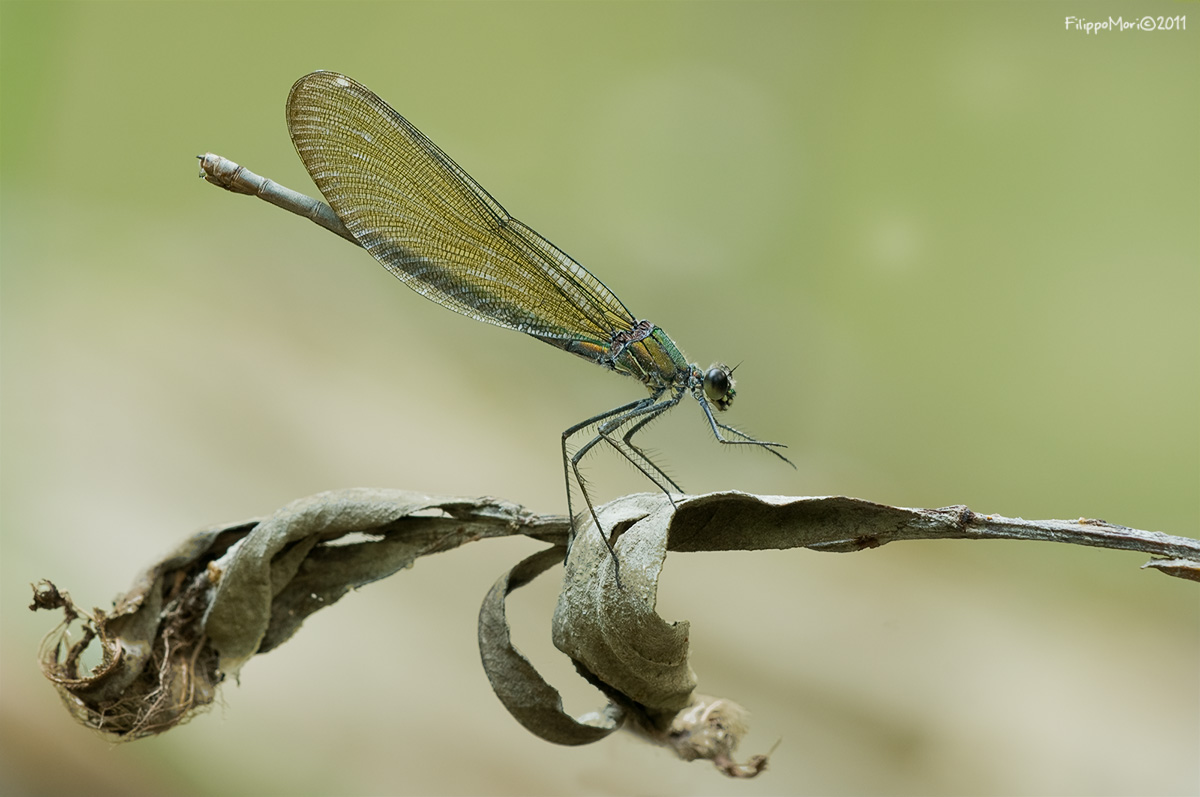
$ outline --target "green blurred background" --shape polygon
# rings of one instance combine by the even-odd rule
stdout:
[[[539,546],[519,539],[469,546],[349,596],[279,650],[250,663],[215,710],[160,738],[117,747],[73,725],[33,662],[37,642],[57,618],[25,611],[31,581],[49,576],[82,604],[104,606],[145,566],[198,526],[266,514],[295,497],[346,486],[394,486],[440,494],[499,495],[543,512],[564,512],[558,433],[579,418],[639,396],[641,388],[515,333],[468,321],[419,298],[345,241],[264,204],[199,181],[194,155],[212,150],[306,193],[314,190],[287,137],[282,107],[292,81],[314,68],[338,69],[369,85],[446,150],[510,210],[598,274],[636,314],[661,324],[694,360],[741,362],[738,402],[727,419],[763,438],[788,442],[797,472],[758,452],[722,450],[689,400],[647,437],[688,490],[851,495],[912,507],[966,503],[977,511],[1032,517],[1092,517],[1195,537],[1200,516],[1200,149],[1200,14],[1185,32],[1086,34],[1064,28],[1065,16],[1195,13],[1196,4],[634,3],[3,3],[0,7],[3,413],[0,789],[4,794],[783,794],[1196,794],[1200,787],[1200,604],[1195,586],[1137,570],[1143,556],[1063,546],[964,542],[897,545],[845,557],[807,552],[677,556],[668,562],[659,606],[666,617],[690,619],[700,690],[736,699],[755,713],[744,756],[781,743],[766,775],[743,784],[622,735],[579,750],[547,746],[520,729],[493,697],[479,665],[473,629],[479,601],[502,570]],[[555,572],[515,597],[517,643],[563,688],[569,708],[581,712],[602,704],[547,641]],[[589,461],[599,498],[648,487],[608,454]]]

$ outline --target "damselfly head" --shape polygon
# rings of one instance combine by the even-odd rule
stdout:
[[[703,382],[704,394],[718,409],[724,411],[730,407],[736,394],[733,369],[722,363],[717,363],[710,366],[709,370],[704,375]]]

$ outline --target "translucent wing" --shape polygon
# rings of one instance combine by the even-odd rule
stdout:
[[[614,332],[630,330],[635,321],[626,308],[597,278],[540,235],[513,217],[437,146],[365,86],[334,72],[321,71],[304,76],[293,85],[287,104],[287,121],[293,142],[308,172],[340,219],[367,251],[412,289],[443,306],[476,319],[543,337],[586,339],[606,346]]]

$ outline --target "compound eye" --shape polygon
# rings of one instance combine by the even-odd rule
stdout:
[[[716,399],[722,396],[728,391],[729,383],[728,375],[723,369],[717,368],[712,368],[705,374],[705,392],[711,399]]]
[[[725,366],[716,365],[709,369],[704,376],[704,391],[707,398],[715,403],[719,409],[724,410],[731,404],[735,394],[730,370]]]

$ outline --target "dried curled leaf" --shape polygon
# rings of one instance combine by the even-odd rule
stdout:
[[[73,715],[83,724],[124,740],[160,733],[184,721],[214,699],[216,685],[256,653],[265,652],[287,640],[309,614],[330,605],[351,590],[410,566],[417,557],[447,550],[483,537],[525,534],[559,544],[565,543],[568,525],[562,516],[535,517],[513,504],[493,499],[437,498],[403,491],[358,489],[321,494],[291,503],[269,518],[216,527],[193,535],[182,547],[142,574],[111,611],[83,612],[48,581],[35,589],[34,609],[63,609],[66,619],[44,639],[40,654],[41,667]],[[101,644],[101,664],[89,670],[82,665],[83,653],[94,640]],[[72,644],[67,636],[76,620],[83,623],[83,636]]]
[[[643,494],[608,504],[597,512],[604,528],[617,531],[615,548],[620,567],[620,583],[607,547],[593,527],[585,530],[574,540],[553,622],[554,645],[572,658],[582,673],[629,713],[635,729],[646,738],[673,751],[683,760],[709,759],[725,774],[736,777],[754,777],[766,767],[766,756],[757,756],[745,765],[736,764],[731,755],[747,729],[748,712],[731,701],[696,694],[697,679],[689,663],[689,625],[686,621],[668,622],[655,612],[659,579],[679,510],[659,495]]]
[[[604,527],[621,529],[615,548],[620,563],[621,581],[619,586],[610,553],[593,527],[586,529],[574,540],[553,622],[553,644],[629,703],[641,707],[652,723],[667,719],[688,705],[697,682],[688,661],[688,622],[667,623],[655,611],[658,583],[666,554],[672,507],[661,503],[658,496],[643,494],[603,506],[598,513]]]
[[[1186,577],[1194,571],[1199,546],[1196,541],[1130,529],[1099,521],[1025,521],[975,513],[962,505],[929,510],[894,507],[846,497],[785,497],[726,492],[670,500],[662,494],[629,495],[599,509],[602,527],[615,532],[620,585],[607,546],[592,526],[574,539],[554,620],[554,644],[574,660],[581,672],[619,705],[627,707],[633,725],[649,738],[672,749],[684,760],[709,759],[726,775],[751,778],[766,766],[766,756],[756,756],[743,766],[733,761],[732,753],[745,730],[747,712],[729,700],[696,695],[696,680],[688,660],[689,627],[686,621],[668,622],[655,613],[658,581],[667,552],[785,549],[803,547],[828,552],[853,552],[900,540],[967,538],[1012,538],[1063,542],[1192,556],[1159,567],[1170,574]]]
[[[84,612],[47,580],[35,588],[34,608],[64,608],[65,620],[44,638],[38,656],[44,675],[54,683],[69,712],[83,725],[125,740],[157,734],[185,721],[198,709],[211,703],[223,675],[217,667],[216,654],[206,646],[198,625],[211,584],[203,574],[188,571],[206,552],[218,550],[252,525],[253,521],[201,531],[137,579],[133,589],[117,601],[112,611]],[[94,639],[101,643],[101,663],[84,673],[83,654]],[[72,625],[82,618],[82,637],[74,643],[69,642]]]
[[[527,558],[499,579],[489,592],[482,605],[479,620],[479,644],[483,666],[497,696],[515,719],[531,732],[550,742],[566,745],[580,745],[600,740],[620,727],[624,717],[624,711],[612,703],[604,710],[578,719],[566,713],[559,693],[543,679],[533,666],[512,643],[505,611],[505,600],[510,592],[524,585],[564,559],[565,547],[553,547]]]
[[[481,657],[494,690],[515,718],[539,737],[565,745],[597,741],[624,725],[687,760],[708,760],[730,777],[753,777],[766,767],[766,755],[738,764],[731,756],[746,730],[748,713],[730,700],[698,694],[689,658],[688,622],[668,622],[655,613],[658,583],[667,552],[805,548],[830,552],[858,551],[905,539],[1010,539],[1050,541],[1140,551],[1159,557],[1150,566],[1177,577],[1195,578],[1200,560],[1200,542],[1086,519],[1031,521],[975,513],[963,506],[912,510],[843,497],[793,498],[726,492],[670,500],[660,493],[628,496],[598,509],[620,562],[620,584],[606,545],[594,528],[584,527],[573,541],[551,630],[555,644],[610,701],[605,709],[577,719],[564,712],[560,696],[512,644],[505,609],[506,596],[562,560],[570,529],[566,517],[533,515],[515,505],[493,499],[440,498],[394,490],[343,490],[295,501],[268,518],[205,529],[143,575],[111,611],[83,612],[49,581],[35,587],[34,609],[62,609],[66,619],[42,643],[41,666],[79,722],[126,740],[168,730],[213,700],[217,684],[251,657],[285,642],[311,613],[334,603],[348,591],[410,566],[417,558],[488,537],[522,534],[552,545],[516,566],[497,581],[485,600],[478,620]],[[93,641],[101,645],[101,663],[85,672],[84,652]],[[74,623],[83,623],[83,637],[71,643],[67,634]]]

